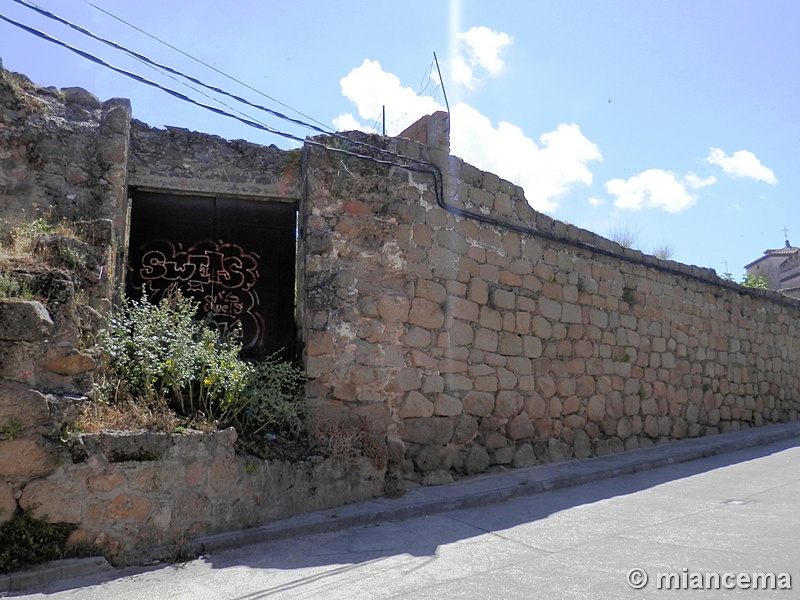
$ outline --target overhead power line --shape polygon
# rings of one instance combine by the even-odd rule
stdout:
[[[331,152],[388,166],[397,167],[431,175],[434,179],[437,201],[443,205],[443,183],[440,169],[433,163],[398,154],[380,147],[348,138],[337,133],[328,134],[348,143],[367,148],[402,161],[382,159],[354,152],[341,148],[331,147],[312,139],[305,139],[289,133],[281,131],[249,119],[232,114],[213,106],[199,102],[184,94],[132,72],[113,65],[102,59],[39,30],[14,20],[0,13],[0,19],[44,40],[69,50],[88,60],[147,85],[161,90],[181,100],[203,108],[219,115],[234,119],[244,124],[263,131]]]
[[[125,47],[120,44],[97,35],[85,28],[69,21],[26,0],[13,0],[18,3],[46,17],[59,22],[83,34],[123,52],[147,64],[184,78],[197,85],[232,98],[242,103],[297,125],[310,128],[322,134],[331,134],[330,129],[324,129],[290,117],[267,107],[253,103],[246,99],[215,86],[209,85],[198,79],[173,68],[155,61],[142,54]]]
[[[323,123],[280,101],[236,78],[197,58],[140,28],[87,0],[83,0],[83,2],[112,18],[135,30],[169,48],[179,53],[197,63],[202,65],[256,93],[296,113],[301,116],[314,122],[323,127],[327,127]]]
[[[216,107],[199,102],[184,94],[155,82],[144,77],[111,64],[104,60],[41,31],[18,22],[0,13],[1,19],[40,38],[65,48],[93,62],[152,87],[159,89],[179,99],[209,110],[217,114],[238,120],[243,123],[264,131],[303,143],[305,140],[295,135],[280,131],[247,118],[237,116]]]
[[[329,129],[323,129],[306,122],[292,118],[274,110],[251,102],[239,96],[203,82],[178,70],[150,59],[113,41],[103,38],[82,27],[39,7],[28,0],[13,0],[51,19],[62,23],[94,39],[126,53],[151,67],[164,70],[184,78],[196,84],[234,99],[247,105],[302,127],[308,128],[325,135],[329,135],[348,143],[353,143],[385,155],[422,165],[428,163],[395,153],[374,145],[354,140]],[[45,33],[0,15],[5,20],[29,32],[70,50],[94,62],[146,84],[160,89],[176,97],[221,115],[236,119],[243,123],[265,131],[303,143],[304,139],[275,129],[255,121],[237,110],[242,117],[238,117],[215,107],[201,103],[185,95],[143,77],[110,64],[100,58],[72,46]],[[89,2],[84,0],[88,4],[167,46],[223,75],[228,76],[217,69],[166,43]],[[245,84],[233,78],[229,78],[262,95],[296,112],[301,113]],[[313,121],[322,125],[318,120],[307,117]],[[232,110],[236,110],[223,103],[219,102]],[[365,158],[371,158],[361,155],[353,154]]]
[[[14,20],[0,13],[0,19],[44,40],[69,50],[88,60],[149,86],[159,89],[176,98],[207,110],[219,115],[234,119],[253,128],[304,144],[320,148],[327,151],[392,167],[397,167],[427,174],[433,177],[435,196],[439,205],[445,208],[442,172],[434,163],[399,154],[365,142],[352,139],[336,132],[329,132],[265,108],[260,107],[268,112],[286,120],[315,130],[343,141],[349,145],[360,146],[397,160],[386,160],[340,148],[328,146],[316,140],[303,138],[268,126],[248,118],[235,115],[216,107],[198,101],[182,93],[162,85],[138,74],[118,67],[90,53],[80,49],[39,30]],[[224,94],[252,106],[259,107],[224,91],[219,90]],[[190,80],[195,80],[169,67],[163,66],[167,70],[175,72]],[[146,63],[157,64],[142,56]],[[123,48],[124,51],[132,55],[138,54]],[[200,81],[196,80],[201,85],[208,87]]]

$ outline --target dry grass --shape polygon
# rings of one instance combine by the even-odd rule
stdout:
[[[78,237],[72,224],[67,221],[62,221],[54,225],[49,223],[46,218],[41,217],[34,219],[26,219],[20,218],[12,220],[0,220],[0,259],[24,259],[33,258],[36,244],[39,237],[44,234],[55,233],[65,237]]]
[[[165,431],[174,431],[182,422],[165,404],[151,406],[128,402],[122,402],[115,404],[106,404],[102,402],[90,402],[85,405],[75,423],[74,428],[85,433],[98,433],[109,430],[126,431],[152,430]]]
[[[384,468],[388,463],[388,451],[385,444],[368,428],[366,420],[362,418],[355,422],[348,420],[327,420],[315,419],[313,426],[313,435],[321,446],[327,450],[332,458],[346,466],[354,466],[360,456],[370,459],[376,468]]]

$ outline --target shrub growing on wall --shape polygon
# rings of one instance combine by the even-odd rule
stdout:
[[[112,317],[100,340],[106,356],[109,379],[102,388],[107,401],[129,401],[148,404],[165,403],[178,414],[191,419],[201,419],[222,426],[235,426],[242,437],[262,436],[265,431],[281,436],[299,436],[305,424],[305,410],[299,394],[306,376],[299,367],[274,355],[255,361],[240,358],[241,346],[233,337],[220,334],[209,322],[196,320],[197,304],[179,293],[155,303],[126,299]]]

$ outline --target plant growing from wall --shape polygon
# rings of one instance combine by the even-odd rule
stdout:
[[[671,259],[674,255],[675,251],[672,244],[666,243],[661,243],[655,247],[652,252],[654,256],[663,260],[667,260]]]
[[[0,299],[19,299],[28,300],[33,299],[33,295],[27,287],[24,281],[20,281],[10,274],[0,272]]]
[[[22,429],[22,424],[15,415],[11,415],[6,425],[1,428],[0,427],[0,431],[6,439],[11,440],[18,436]]]
[[[190,421],[212,423],[219,427],[234,426],[247,450],[260,454],[259,448],[278,439],[298,439],[307,434],[305,405],[299,396],[307,376],[300,367],[276,354],[252,361],[240,358],[241,346],[234,336],[224,336],[209,322],[196,319],[198,305],[179,293],[155,303],[126,299],[98,340],[107,361],[106,379],[99,388],[101,397],[113,405],[128,402],[140,406],[167,406]]]
[[[33,517],[30,511],[17,508],[11,518],[0,526],[0,573],[6,573],[28,567],[42,562],[70,557],[100,555],[99,550],[91,545],[68,546],[66,542],[69,536],[79,525],[68,523],[52,523]]]

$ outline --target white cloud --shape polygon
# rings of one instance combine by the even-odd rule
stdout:
[[[695,204],[698,197],[687,190],[688,180],[679,181],[675,173],[659,169],[649,169],[626,180],[620,179],[614,179],[607,182],[605,186],[608,193],[616,197],[614,204],[617,208],[637,211],[646,208],[658,208],[670,213],[682,212]]]
[[[500,56],[501,51],[506,47],[512,44],[513,38],[504,32],[497,32],[484,26],[470,28],[467,32],[458,33],[458,38],[464,42],[469,61],[474,66],[479,66],[486,70],[489,75],[495,77],[500,75],[504,68],[504,63]]]
[[[605,202],[605,200],[595,197],[589,197],[588,202],[591,206],[596,208],[602,206]]]
[[[583,136],[577,124],[561,124],[553,131],[542,134],[538,143],[529,137],[518,127],[503,121],[495,127],[490,120],[468,104],[461,102],[451,108],[451,152],[479,168],[496,174],[523,187],[528,201],[536,210],[553,213],[558,207],[560,197],[575,186],[592,184],[592,174],[587,165],[593,161],[603,161],[598,146]],[[404,87],[395,75],[383,71],[377,61],[365,60],[361,66],[354,69],[341,81],[342,93],[356,104],[358,115],[370,123],[380,118],[382,106],[386,104],[389,135],[395,135],[423,116],[444,108],[431,98],[417,96],[410,88]],[[338,126],[345,125],[347,129],[369,130],[346,112],[333,121]]]
[[[744,150],[740,150],[733,153],[730,157],[721,149],[712,147],[706,160],[710,163],[720,166],[725,174],[735,178],[742,177],[750,178],[759,181],[763,181],[771,185],[777,184],[777,180],[772,170],[764,166],[752,152]]]
[[[554,130],[540,136],[541,146],[525,135],[520,128],[507,122],[500,122],[496,128],[488,118],[472,107],[464,103],[458,103],[451,111],[451,152],[480,168],[494,173],[523,187],[528,201],[535,209],[545,212],[554,212],[558,207],[559,197],[577,185],[591,185],[592,174],[586,165],[590,162],[603,159],[596,145],[582,135],[578,126],[574,124],[561,124]]]
[[[371,127],[368,127],[359,122],[351,113],[344,113],[333,119],[333,124],[336,130],[337,131],[348,131],[357,130],[370,133],[374,133],[375,129]]]
[[[474,77],[472,69],[467,63],[464,58],[460,56],[456,56],[451,62],[451,71],[450,75],[452,80],[456,83],[461,84],[473,90],[478,80]]]
[[[365,59],[361,66],[355,68],[345,77],[340,80],[342,94],[356,105],[359,117],[373,123],[382,117],[383,109],[385,105],[387,118],[387,135],[395,135],[423,116],[444,109],[440,104],[430,97],[417,95],[411,88],[403,87],[398,77],[391,73],[383,71],[379,62]],[[352,122],[348,122],[348,128],[353,129],[354,118]],[[357,129],[368,130],[366,126],[362,126]],[[333,123],[346,116],[341,115]]]
[[[716,177],[712,176],[702,179],[694,173],[688,173],[683,179],[686,186],[692,189],[700,189],[715,184],[717,181]]]

